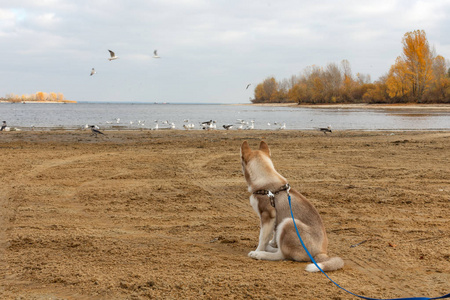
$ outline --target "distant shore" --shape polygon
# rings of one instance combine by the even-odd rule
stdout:
[[[50,101],[16,101],[0,100],[0,103],[22,103],[26,104],[35,103],[70,103],[77,103],[77,101],[70,100],[66,100]]]
[[[414,103],[410,104],[367,104],[365,103],[357,104],[302,104],[300,105],[296,103],[258,103],[254,104],[250,103],[248,104],[241,104],[244,105],[261,106],[274,107],[288,107],[309,108],[332,109],[336,108],[343,109],[412,109],[445,110],[443,111],[450,110],[450,104],[418,104]]]

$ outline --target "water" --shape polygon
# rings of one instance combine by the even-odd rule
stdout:
[[[42,104],[0,103],[0,121],[6,120],[9,126],[27,130],[33,126],[38,129],[49,129],[54,128],[77,129],[87,124],[96,125],[103,129],[136,129],[140,128],[151,129],[158,123],[159,128],[169,128],[165,121],[169,123],[174,123],[176,128],[183,129],[183,125],[190,123],[195,125],[194,129],[200,129],[199,123],[210,120],[215,120],[218,129],[222,129],[223,124],[233,124],[236,130],[240,125],[237,120],[241,119],[249,122],[254,119],[254,129],[278,129],[284,122],[287,129],[310,130],[331,125],[334,130],[450,130],[450,110],[440,111],[428,109],[415,110],[407,109],[357,109],[282,107],[268,107],[244,105],[196,104],[111,104],[89,103],[67,104]],[[249,125],[243,125],[244,129]]]

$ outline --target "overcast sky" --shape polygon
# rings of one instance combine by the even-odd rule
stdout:
[[[33,94],[38,91],[63,93],[67,99],[81,101],[247,103],[253,95],[254,87],[268,77],[273,76],[278,80],[300,74],[310,65],[325,66],[329,63],[340,63],[344,58],[350,62],[353,73],[369,74],[374,81],[386,73],[402,50],[402,37],[407,32],[419,29],[425,30],[430,45],[435,47],[436,53],[450,59],[450,0],[417,1],[413,0],[342,1],[334,0],[311,1],[299,0],[277,1],[255,0],[219,0],[215,1],[189,0],[176,1],[128,0],[1,0],[0,8],[0,97],[10,93],[19,94]],[[114,50],[119,59],[108,62],[108,49]],[[154,49],[158,49],[159,59],[152,58]],[[92,67],[98,74],[89,76]],[[249,89],[245,89],[248,83],[252,83]]]

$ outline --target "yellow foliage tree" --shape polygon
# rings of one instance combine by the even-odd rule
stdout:
[[[44,101],[45,99],[45,93],[41,92],[37,92],[36,95],[36,100],[39,101]]]
[[[401,57],[397,57],[395,64],[391,66],[391,67],[386,80],[387,91],[389,95],[389,97],[397,99],[403,99],[409,94],[411,90],[412,84],[411,80],[407,79],[409,72],[407,64]]]
[[[421,30],[418,30],[406,33],[403,38],[402,42],[403,46],[403,59],[405,62],[407,71],[405,75],[410,82],[411,86],[411,95],[413,99],[419,102],[422,100],[423,93],[432,79],[432,69],[434,56],[432,51],[431,51],[427,40],[425,31]]]
[[[278,98],[278,84],[273,76],[269,78],[265,79],[263,83],[257,85],[255,89],[255,98],[253,102],[257,103],[262,102],[277,102]]]
[[[432,82],[427,87],[424,96],[424,102],[439,102],[441,103],[450,102],[450,78],[447,73],[447,64],[445,58],[439,55],[434,59],[432,68],[433,78]]]

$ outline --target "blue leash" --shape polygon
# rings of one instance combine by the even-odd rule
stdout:
[[[439,299],[450,298],[450,293],[446,295],[438,297],[433,298],[425,297],[416,297],[402,298],[388,299],[384,299],[372,298],[358,295],[349,291],[342,287],[334,281],[321,269],[307,249],[301,237],[297,227],[295,221],[291,205],[291,198],[289,192],[289,188],[287,191],[290,209],[291,216],[293,221],[296,232],[301,243],[304,249],[311,260],[318,269],[335,285],[346,292],[352,295],[363,299],[372,300],[430,300]]]

